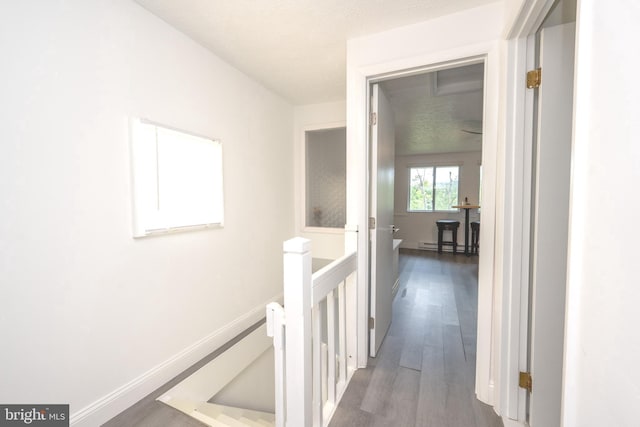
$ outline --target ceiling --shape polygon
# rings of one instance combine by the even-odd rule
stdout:
[[[481,151],[482,145],[483,93],[484,63],[480,63],[447,69],[384,81],[381,84],[394,112],[396,148],[396,155],[407,155]]]
[[[235,67],[282,96],[294,105],[299,105],[344,100],[346,96],[346,41],[351,38],[412,24],[496,1],[492,0],[179,0],[134,0],[139,4],[204,46]]]

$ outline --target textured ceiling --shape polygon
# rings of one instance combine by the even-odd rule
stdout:
[[[396,155],[407,155],[478,151],[482,150],[482,130],[483,108],[483,64],[476,64],[467,66],[390,80],[381,83],[394,111],[395,121]]]
[[[224,60],[296,105],[344,100],[346,96],[346,41],[350,38],[412,24],[496,1],[494,0],[181,0],[136,0],[139,4],[209,49]]]

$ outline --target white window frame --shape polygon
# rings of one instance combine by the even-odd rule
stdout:
[[[301,143],[300,158],[302,169],[300,174],[301,190],[301,202],[302,208],[299,215],[300,229],[304,232],[311,233],[334,234],[344,234],[344,228],[338,227],[320,227],[307,225],[307,217],[308,213],[307,208],[308,186],[307,169],[307,133],[316,131],[329,130],[344,128],[346,129],[346,121],[339,121],[335,122],[331,122],[314,125],[310,125],[302,126],[301,131]]]
[[[443,210],[441,209],[435,209],[436,203],[436,185],[435,178],[437,168],[451,168],[455,167],[458,168],[458,198],[460,191],[460,175],[462,166],[459,164],[444,163],[442,164],[430,164],[408,165],[407,206],[407,213],[422,213],[445,212],[458,212],[459,209],[453,208]],[[432,201],[432,205],[433,209],[427,210],[419,210],[411,209],[412,169],[418,169],[421,168],[433,168]]]
[[[130,125],[133,228],[133,237],[137,238],[166,233],[204,228],[218,228],[223,226],[224,222],[222,145],[220,140],[201,136],[139,118],[131,118]],[[191,150],[180,150],[179,144],[188,144]],[[188,163],[188,167],[184,168],[184,163]]]

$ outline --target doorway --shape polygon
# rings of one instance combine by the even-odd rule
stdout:
[[[369,205],[369,139],[370,85],[371,81],[427,72],[485,61],[485,84],[482,163],[483,167],[482,252],[478,269],[478,334],[476,384],[475,392],[480,400],[491,405],[495,404],[496,368],[500,353],[493,347],[499,340],[500,331],[496,327],[500,315],[496,299],[501,292],[501,245],[503,222],[495,217],[501,210],[502,197],[495,197],[503,190],[497,184],[501,172],[500,168],[499,105],[501,65],[501,51],[499,43],[502,5],[496,3],[486,7],[467,11],[389,33],[354,40],[348,44],[347,67],[347,213],[347,223],[358,224],[358,273],[357,302],[357,367],[366,367],[368,362],[369,320]],[[459,31],[460,25],[464,25],[468,31]]]
[[[374,357],[388,329],[391,318],[392,296],[391,288],[395,280],[384,273],[392,271],[391,237],[402,240],[402,248],[416,250],[436,250],[438,238],[436,219],[458,219],[461,225],[457,240],[460,248],[460,257],[471,252],[463,249],[470,239],[465,229],[465,215],[456,206],[463,203],[478,205],[480,201],[483,134],[485,65],[484,59],[475,58],[453,64],[443,64],[418,71],[398,72],[392,77],[385,76],[372,78],[370,173],[370,266],[370,355]],[[479,210],[474,209],[470,220],[479,220]]]

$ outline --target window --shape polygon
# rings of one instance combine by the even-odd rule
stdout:
[[[220,141],[200,137],[135,118],[132,122],[131,136],[133,188],[134,237],[142,237],[156,233],[172,231],[197,226],[221,226],[223,222],[222,150]]]
[[[431,167],[410,167],[409,183],[408,211],[413,212],[436,211],[456,211],[452,206],[458,204],[459,166],[435,166]]]
[[[305,132],[305,151],[306,155],[305,164],[305,223],[306,227],[338,228],[343,229],[346,221],[346,127],[310,130]]]

